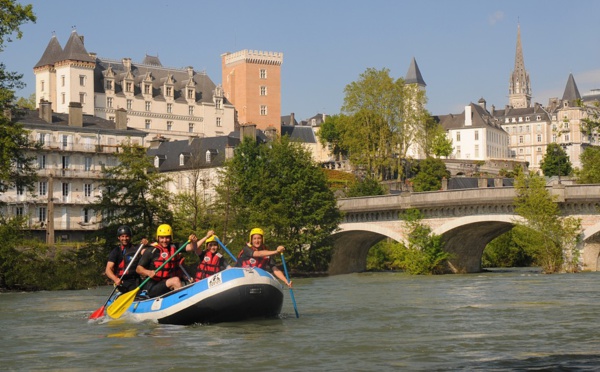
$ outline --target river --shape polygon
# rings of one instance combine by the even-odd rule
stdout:
[[[300,315],[297,319],[287,291],[281,318],[209,325],[176,326],[129,322],[125,320],[88,321],[88,316],[104,302],[112,287],[75,291],[0,294],[0,369],[7,371],[42,370],[81,371],[180,371],[191,370],[242,371],[266,370],[307,371],[437,371],[446,370],[483,371],[540,370],[548,371],[597,370],[600,366],[599,273],[543,275],[531,268],[462,275],[412,276],[402,273],[365,273],[313,278],[296,279],[294,293]]]

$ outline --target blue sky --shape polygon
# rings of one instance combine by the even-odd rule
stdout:
[[[197,70],[204,70],[217,85],[221,83],[221,54],[245,49],[283,52],[282,79],[282,116],[294,112],[297,119],[306,119],[317,113],[335,114],[340,112],[344,97],[344,87],[357,79],[367,68],[388,69],[393,77],[404,77],[414,56],[427,84],[428,110],[435,115],[462,112],[465,105],[485,97],[487,104],[502,108],[508,103],[508,80],[514,65],[517,25],[520,24],[525,65],[530,75],[534,101],[546,105],[551,97],[561,97],[568,77],[572,72],[582,95],[600,86],[600,1],[582,0],[572,3],[554,0],[483,1],[479,0],[437,1],[371,0],[367,1],[287,0],[238,0],[222,1],[176,0],[105,0],[101,2],[78,0],[37,0],[19,2],[32,4],[39,21],[22,26],[24,37],[8,45],[0,57],[9,70],[23,73],[27,87],[16,94],[27,97],[34,92],[33,66],[38,62],[54,31],[63,48],[73,28],[84,37],[87,50],[105,58],[118,59],[129,57],[140,63],[146,54],[158,55],[163,65],[171,67],[193,66]]]

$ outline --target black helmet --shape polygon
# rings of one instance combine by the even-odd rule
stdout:
[[[123,225],[124,226],[120,226],[117,230],[117,237],[125,234],[131,237],[133,235],[132,232],[131,228],[129,226]]]

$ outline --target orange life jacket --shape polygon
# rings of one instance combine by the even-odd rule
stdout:
[[[179,263],[181,260],[181,255],[178,253],[158,271],[152,279],[159,282],[170,278],[178,275],[175,275],[179,268]],[[153,263],[155,270],[159,268],[166,260],[174,254],[177,250],[176,246],[170,243],[169,247],[165,248],[160,245],[156,245],[153,250],[153,255],[156,250],[160,252],[158,257],[154,259]]]
[[[199,281],[220,271],[220,266],[222,257],[222,254],[218,253],[213,254],[211,251],[207,251],[198,266],[195,277],[195,282]]]
[[[243,249],[238,256],[238,260],[237,267],[258,267],[264,269],[268,264],[271,258],[267,256],[265,257],[258,257],[260,258],[251,257],[241,260],[243,255],[244,251]],[[250,244],[247,246],[254,251],[260,251],[257,249]],[[261,250],[268,249],[263,245]]]

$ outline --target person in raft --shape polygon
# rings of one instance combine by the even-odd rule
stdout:
[[[174,256],[173,255],[178,249],[176,245],[172,243],[173,233],[171,226],[167,224],[161,224],[157,230],[157,243],[152,244],[153,248],[145,251],[137,266],[136,271],[140,276],[152,278],[141,289],[147,293],[148,297],[156,297],[182,287],[183,286],[181,277],[183,274],[180,265],[183,258],[179,252]],[[185,251],[196,251],[198,239],[195,234],[191,234],[188,238],[189,242],[186,246]],[[156,271],[170,256],[173,256],[160,270]],[[200,242],[202,243],[207,237]]]
[[[236,267],[258,267],[267,270],[271,270],[273,274],[291,288],[292,286],[292,281],[288,282],[284,274],[277,266],[272,256],[282,253],[286,247],[279,245],[276,250],[270,251],[264,244],[264,233],[262,229],[258,228],[254,228],[250,231],[249,238],[250,242],[245,245],[238,256]]]
[[[201,250],[200,247],[202,243],[198,244],[197,254],[200,260],[196,271],[195,280],[197,282],[229,267],[228,263],[221,253],[218,252],[219,248],[219,245],[215,239],[218,238],[211,229],[207,234],[205,238],[206,248],[207,249]]]
[[[123,225],[117,229],[117,238],[120,243],[110,252],[106,266],[105,273],[108,278],[113,281],[114,285],[118,287],[119,292],[124,293],[135,289],[139,284],[140,277],[136,272],[136,261],[129,266],[139,248],[132,244],[132,230],[129,226]],[[141,242],[144,246],[148,244],[148,240],[144,238]],[[138,262],[142,254],[138,254],[135,260]],[[124,271],[129,267],[130,270]]]

